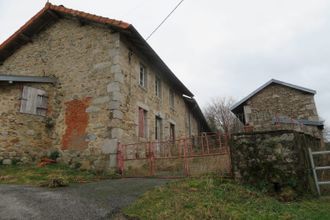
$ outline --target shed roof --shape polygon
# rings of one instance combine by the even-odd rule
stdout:
[[[76,19],[83,23],[89,23],[101,25],[105,27],[119,32],[127,37],[143,55],[147,57],[149,61],[164,72],[175,88],[184,94],[192,97],[194,95],[186,87],[174,74],[156,53],[146,41],[131,24],[121,21],[91,14],[80,11],[67,8],[61,5],[60,6],[54,5],[50,3],[46,3],[45,7],[34,16],[12,35],[0,45],[0,63],[2,63],[18,49],[23,45],[33,40],[33,36],[37,34],[45,28],[50,25],[65,17]]]
[[[10,83],[17,82],[23,82],[40,83],[56,83],[57,80],[56,79],[52,77],[48,77],[44,76],[45,77],[39,76],[31,76],[13,75],[4,75],[0,74],[0,82],[6,82]]]
[[[50,3],[46,3],[45,7],[28,21],[24,25],[5,41],[0,46],[0,63],[4,62],[4,61],[23,45],[33,40],[33,36],[37,34],[45,28],[63,18],[77,19],[79,22],[84,23],[101,25],[112,30],[117,31],[126,37],[143,55],[147,57],[150,62],[164,72],[174,87],[188,97],[193,97],[193,93],[182,83],[162,60],[146,41],[131,24],[121,21],[91,14],[80,11],[67,8],[61,5],[60,6],[54,5]],[[0,77],[0,81],[17,82],[50,82],[54,83],[53,78],[47,77],[16,76],[15,76],[2,75]],[[193,104],[194,108],[193,112],[201,119],[201,125],[205,131],[209,131],[209,127],[201,110],[196,101],[192,98],[194,100]]]
[[[307,93],[314,95],[317,93],[315,92],[317,91],[306,88],[292,84],[284,82],[279,80],[273,79],[272,79],[261,86],[244,98],[235,104],[229,109],[234,112],[237,109],[248,100],[254,96],[262,90],[272,84],[277,84],[301,91]]]

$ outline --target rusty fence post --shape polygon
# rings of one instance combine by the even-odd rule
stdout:
[[[229,141],[231,137],[231,134],[230,133],[226,133],[225,136],[225,140],[226,152],[228,156],[228,161],[230,173],[233,178],[234,175],[232,161],[232,155],[230,147]]]
[[[190,137],[189,140],[189,145],[188,143],[189,147],[189,153],[188,151],[189,156],[193,156],[194,154],[193,144],[194,140],[192,139],[195,137]]]
[[[202,150],[202,154],[200,155],[204,155],[204,144],[203,133],[202,136],[199,137],[201,142]]]
[[[219,153],[221,153],[222,149],[222,144],[221,141],[222,143],[221,137],[221,133],[219,132],[217,132],[219,144]]]
[[[205,138],[207,149],[207,154],[210,154],[209,143],[208,139],[209,137],[206,133],[204,137]]]
[[[186,176],[189,176],[189,165],[187,152],[188,148],[187,150],[188,146],[187,145],[187,139],[184,139],[184,147],[183,145],[184,149],[183,153],[184,155],[184,172]]]

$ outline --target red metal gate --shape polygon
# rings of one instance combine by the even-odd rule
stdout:
[[[225,134],[217,133],[208,134],[204,133],[203,135],[199,136],[159,142],[146,142],[130,144],[122,144],[118,143],[118,149],[117,162],[119,171],[122,175],[129,176],[185,176],[194,175],[212,172],[216,172],[231,173],[230,153],[228,143],[229,136]]]

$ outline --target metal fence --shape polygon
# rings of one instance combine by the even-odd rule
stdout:
[[[253,124],[246,123],[241,132],[251,131],[272,130],[295,130],[307,133],[314,135],[320,135],[320,132],[312,129],[307,125],[312,125],[315,127],[322,125],[322,121],[311,121],[304,119],[296,119],[292,116],[282,115],[280,113],[262,112],[254,112],[248,114],[249,121],[253,122]],[[236,114],[236,117],[241,121],[245,121],[245,114]],[[323,135],[330,141],[330,132],[328,132]],[[318,122],[320,124],[314,124]]]
[[[206,165],[208,158],[212,157],[216,164],[220,161],[215,157],[224,155],[227,157],[221,159],[225,161],[226,170],[230,170],[230,162],[228,141],[229,136],[225,134],[217,133],[208,134],[204,133],[203,135],[175,140],[143,142],[130,144],[118,144],[118,149],[117,162],[119,171],[122,175],[135,176],[139,175],[148,176],[163,175],[159,173],[162,172],[169,176],[180,175],[189,176],[192,169],[201,169],[198,164],[204,167],[208,167],[219,168],[219,170],[224,170],[215,164]],[[192,158],[199,158],[202,160],[195,160]],[[178,171],[173,173],[173,170]]]

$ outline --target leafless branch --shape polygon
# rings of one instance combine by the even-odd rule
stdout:
[[[235,103],[234,99],[230,97],[229,98],[225,97],[218,97],[213,99],[212,99],[205,109],[205,115],[211,128],[216,131],[230,132],[231,133],[240,131],[242,127],[241,123],[234,114],[230,111],[230,107]]]

